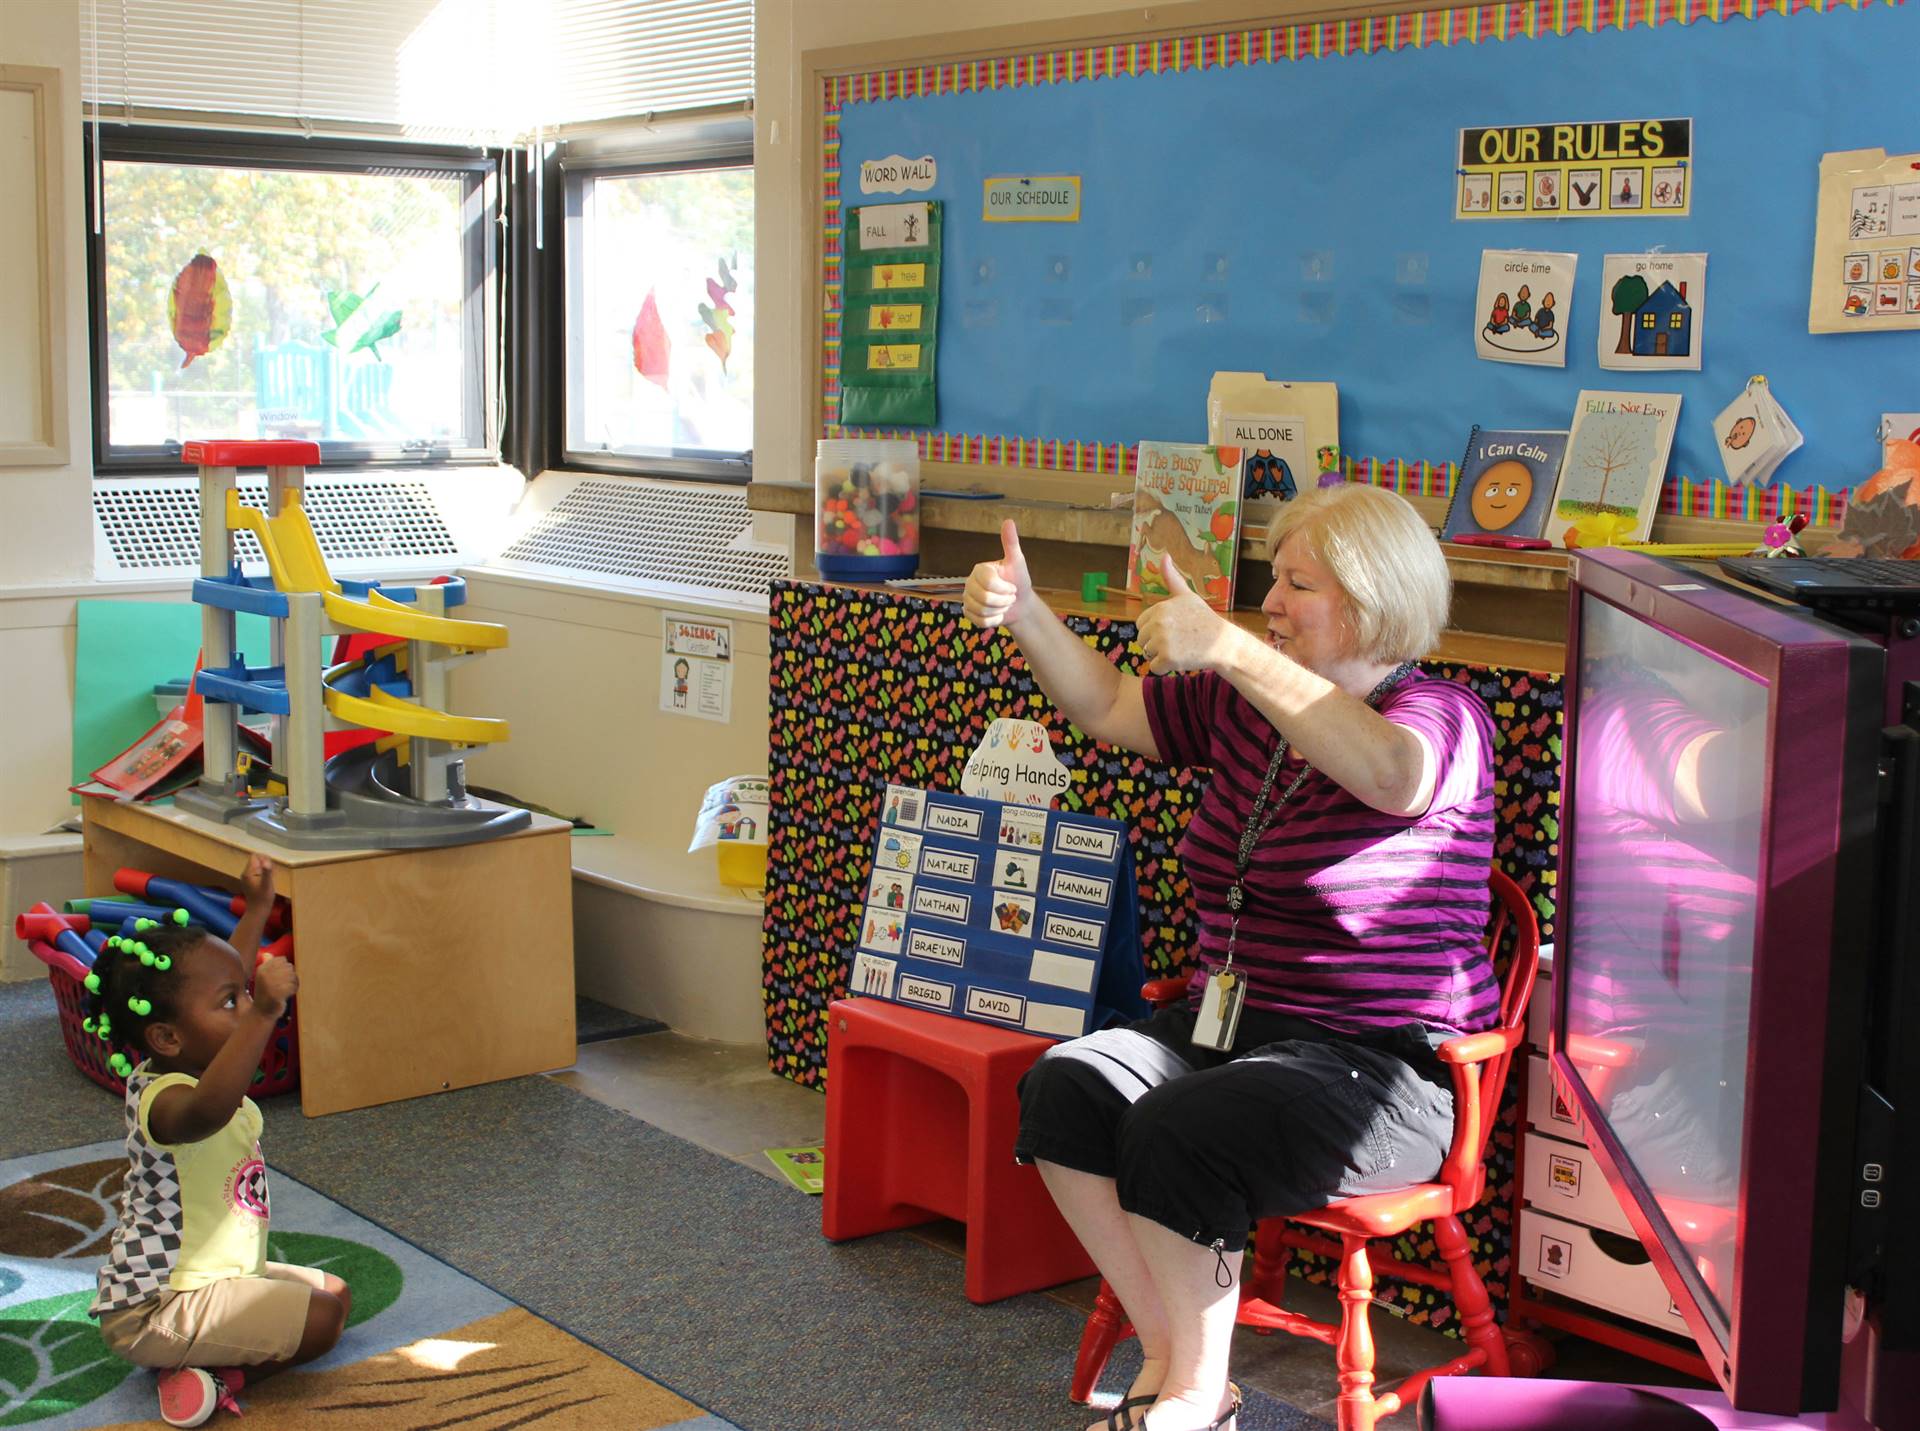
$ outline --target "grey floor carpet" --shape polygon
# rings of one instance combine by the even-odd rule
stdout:
[[[290,1097],[269,1102],[263,1147],[269,1162],[749,1431],[859,1431],[900,1426],[935,1431],[1059,1431],[1086,1426],[1089,1415],[1064,1399],[1082,1318],[1067,1306],[1036,1295],[978,1308],[965,1301],[955,1259],[903,1233],[834,1246],[818,1235],[819,1202],[545,1079],[531,1078],[308,1121]],[[0,1157],[115,1137],[121,1117],[114,1099],[76,1074],[61,1048],[46,985],[0,987]],[[1318,1431],[1325,1423],[1257,1394],[1240,1417],[1240,1431]],[[1117,1354],[1107,1385],[1119,1387],[1129,1367]]]

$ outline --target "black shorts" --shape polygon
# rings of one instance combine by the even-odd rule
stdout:
[[[1014,1156],[1023,1164],[1042,1160],[1117,1181],[1121,1206],[1201,1243],[1240,1251],[1258,1218],[1310,1211],[1342,1198],[1392,1191],[1435,1178],[1452,1141],[1454,1114],[1451,1078],[1418,1025],[1369,1037],[1344,1035],[1300,1018],[1254,1009],[1244,1011],[1231,1054],[1192,1045],[1194,1009],[1180,1005],[1122,1029],[1105,1030],[1056,1046],[1038,1061],[1021,1082],[1022,1118]]]

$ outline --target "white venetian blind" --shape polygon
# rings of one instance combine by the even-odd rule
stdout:
[[[84,96],[108,118],[189,114],[273,119],[316,127],[372,127],[419,138],[510,142],[536,129],[746,101],[752,96],[752,0],[84,0]]]

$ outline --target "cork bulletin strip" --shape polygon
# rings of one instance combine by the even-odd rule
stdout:
[[[1365,19],[1289,25],[868,71],[823,81],[822,435],[913,437],[927,459],[1128,478],[1140,439],[1199,440],[1209,374],[1238,368],[1340,384],[1346,477],[1445,498],[1470,425],[1565,428],[1579,388],[1618,386],[1597,368],[1598,275],[1607,252],[1707,251],[1716,325],[1702,372],[1661,375],[1685,400],[1662,512],[1772,521],[1797,513],[1837,526],[1848,489],[1880,466],[1873,424],[1909,396],[1892,374],[1920,360],[1920,336],[1889,335],[1897,347],[1821,344],[1802,317],[1821,153],[1841,142],[1911,148],[1910,96],[1896,67],[1865,64],[1862,56],[1920,48],[1920,7],[1891,0],[1533,0]],[[937,425],[840,425],[842,205],[873,201],[856,191],[859,162],[897,151],[933,156],[948,209]],[[1465,131],[1546,123],[1594,133],[1593,151],[1645,148],[1646,121],[1686,123],[1686,185],[1679,201],[1594,222],[1536,215],[1457,218]],[[1472,360],[1473,272],[1487,247],[1578,251],[1583,275],[1565,319],[1571,362],[1559,370]],[[1727,487],[1710,422],[1755,371],[1765,371],[1809,442],[1769,488]],[[1076,224],[983,224],[977,209],[983,178],[1036,171],[1079,175],[1082,207]],[[1336,144],[1290,148],[1276,164],[1273,135],[1324,131],[1331,114],[1359,115]],[[1220,202],[1219,173],[1264,175]]]
[[[965,761],[993,718],[1012,715],[1043,722],[1074,782],[1057,807],[1120,820],[1127,825],[1139,894],[1140,941],[1148,979],[1189,971],[1194,932],[1191,892],[1176,848],[1209,778],[1204,770],[1161,764],[1093,742],[1051,708],[1010,639],[966,625],[956,604],[903,595],[854,593],[796,582],[775,582],[770,606],[770,829],[764,934],[764,980],[770,1069],[807,1087],[825,1083],[826,1005],[844,995],[882,799],[888,783],[957,791]],[[1562,702],[1560,678],[1525,671],[1427,663],[1427,673],[1470,686],[1487,704],[1495,721],[1496,859],[1533,902],[1544,942],[1553,940]],[[1519,1080],[1512,1080],[1489,1153],[1490,1197],[1465,1220],[1490,1292],[1503,1299],[1514,1161],[1513,1098]],[[1140,674],[1131,623],[1070,617],[1066,624],[1122,669]],[[1452,1329],[1456,1316],[1444,1294],[1409,1284],[1382,1284],[1380,1299],[1401,1304],[1416,1321]],[[1305,1275],[1324,1281],[1328,1269],[1298,1254]],[[1400,1255],[1430,1256],[1408,1237]]]

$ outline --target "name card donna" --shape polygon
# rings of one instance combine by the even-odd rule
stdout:
[[[1116,857],[1120,846],[1119,834],[1117,830],[1096,828],[1062,822],[1056,826],[1052,848],[1054,853],[1111,861]]]

